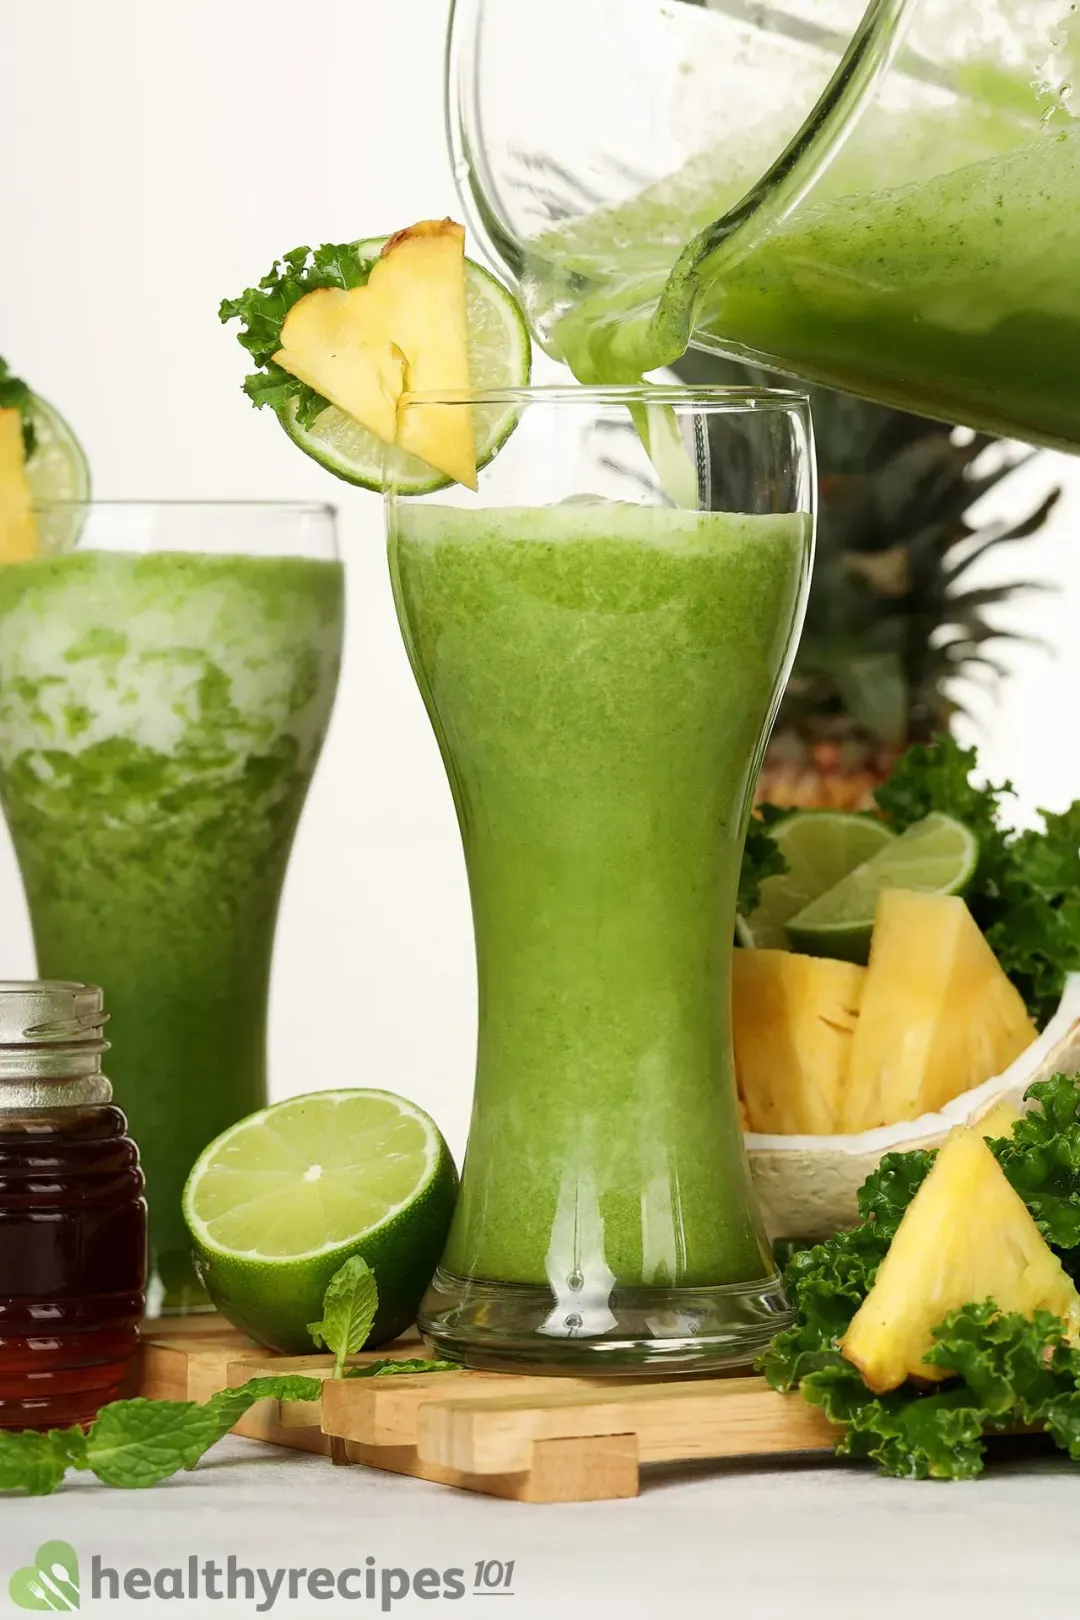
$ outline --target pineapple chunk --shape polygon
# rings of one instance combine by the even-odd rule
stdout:
[[[912,1119],[940,1109],[949,1100],[1003,1072],[1037,1037],[1018,991],[1011,984],[961,898],[930,895],[896,888],[884,890],[879,899],[859,1020],[852,1046],[850,1080],[846,1090],[842,1130],[856,1132]]]
[[[469,387],[464,240],[464,228],[448,219],[422,222],[388,239],[366,285],[348,290],[320,288],[302,297],[286,315],[275,361],[386,442],[412,454],[464,485],[476,489],[476,453],[471,411],[450,405],[422,405],[401,409],[405,393],[461,391]]]
[[[1080,1294],[1039,1232],[1027,1208],[1006,1177],[982,1136],[969,1126],[958,1126],[951,1132],[920,1189],[905,1212],[872,1287],[839,1345],[845,1357],[857,1366],[869,1388],[880,1394],[897,1387],[909,1376],[934,1381],[949,1377],[946,1369],[924,1364],[923,1357],[933,1344],[932,1331],[953,1309],[992,1298],[1001,1309],[1031,1316],[1041,1307],[1062,1319],[1071,1339],[1080,1332]]]
[[[733,1029],[736,1073],[750,1130],[767,1134],[831,1134],[837,1132],[865,969],[851,964],[776,950],[738,949],[733,956]]]
[[[37,553],[37,538],[32,493],[26,476],[22,418],[17,408],[0,409],[0,563],[25,561]]]
[[[282,339],[288,346],[275,353],[274,360],[390,445],[396,441],[398,404],[405,387],[406,357],[401,349],[391,342],[377,343],[363,338],[358,331],[357,309],[353,301],[367,293],[367,286],[349,291],[328,288],[314,290],[296,302],[282,326]]]
[[[976,1122],[978,1131],[983,1138],[989,1140],[1011,1138],[1015,1127],[1021,1116],[1008,1100],[1002,1099],[996,1103]]]

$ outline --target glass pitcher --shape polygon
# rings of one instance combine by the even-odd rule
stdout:
[[[587,382],[629,382],[680,357],[689,342],[926,415],[1069,450],[1080,448],[1080,128],[1071,108],[1080,26],[1076,0],[597,0],[552,0],[526,10],[520,0],[454,0],[448,59],[448,121],[456,175],[473,228],[515,281],[539,341]]]

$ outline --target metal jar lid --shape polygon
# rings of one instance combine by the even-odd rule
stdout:
[[[101,988],[72,981],[0,981],[0,1112],[23,1108],[98,1105],[111,1101],[111,1084],[101,1072],[101,1058],[110,1046],[102,1034],[107,1017]]]

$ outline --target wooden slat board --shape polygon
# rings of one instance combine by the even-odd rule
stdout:
[[[148,1324],[142,1345],[141,1394],[202,1401],[217,1390],[266,1372],[301,1373],[325,1381],[320,1402],[259,1402],[235,1428],[238,1435],[329,1456],[334,1437],[350,1462],[496,1496],[531,1502],[564,1502],[619,1498],[637,1495],[640,1466],[660,1462],[744,1458],[833,1451],[836,1428],[798,1397],[776,1394],[758,1377],[679,1378],[656,1380],[561,1378],[463,1371],[366,1380],[331,1380],[332,1358],[323,1354],[285,1359],[260,1348],[212,1318],[199,1325]],[[352,1362],[362,1365],[387,1356],[410,1357],[419,1353],[415,1335]]]

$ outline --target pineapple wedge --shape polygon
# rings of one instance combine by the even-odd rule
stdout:
[[[737,949],[733,958],[733,1030],[736,1074],[750,1131],[765,1134],[831,1134],[837,1131],[849,1067],[852,1042],[866,970],[852,964],[777,950]]]
[[[842,1117],[841,1131],[854,1133],[936,1112],[953,1098],[1003,1072],[1038,1036],[1019,993],[1011,984],[961,898],[926,894],[895,888],[880,895]]]
[[[978,1131],[984,1139],[991,1140],[1011,1138],[1015,1126],[1022,1116],[1007,1099],[1001,1099],[990,1108],[976,1123]]]
[[[310,291],[291,308],[281,328],[281,346],[273,360],[386,442],[415,455],[447,476],[473,489],[477,488],[475,439],[471,411],[437,403],[400,409],[405,392],[454,392],[469,388],[464,228],[447,219],[421,222],[387,239],[366,285],[348,290],[327,288]]]
[[[24,561],[37,554],[37,537],[32,494],[26,474],[22,419],[17,408],[0,409],[0,563]]]
[[[909,1377],[937,1381],[949,1376],[946,1369],[924,1364],[923,1357],[933,1344],[932,1331],[953,1309],[992,1298],[1001,1309],[1030,1316],[1040,1307],[1061,1318],[1071,1339],[1080,1333],[1080,1294],[1038,1231],[1033,1218],[977,1130],[960,1125],[951,1132],[920,1189],[905,1212],[872,1287],[840,1343],[841,1351],[859,1370],[869,1388],[880,1394],[895,1388]]]

